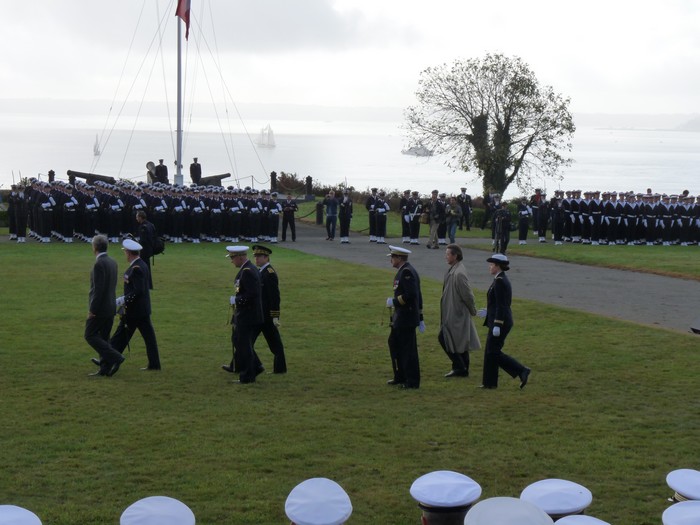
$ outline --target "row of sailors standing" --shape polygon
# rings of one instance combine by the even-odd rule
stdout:
[[[438,245],[447,245],[448,226],[450,222],[461,229],[465,226],[470,230],[470,220],[472,208],[471,196],[466,193],[466,188],[462,187],[460,194],[452,200],[447,198],[446,193],[440,193],[436,190],[431,191],[431,198],[425,201],[421,199],[418,191],[404,190],[399,202],[399,208],[402,230],[402,242],[406,244],[419,245],[421,219],[426,224],[435,224],[437,228],[436,233]],[[385,243],[387,213],[390,209],[385,192],[373,187],[365,203],[369,218],[369,242]]]
[[[550,224],[555,244],[569,242],[596,245],[640,245],[665,245],[678,244],[686,246],[700,242],[700,199],[686,194],[681,196],[652,193],[582,191],[578,190],[566,191],[556,189],[554,198],[548,201],[545,194],[538,189],[528,202],[524,197],[518,205],[520,245],[526,243],[528,223],[531,216],[533,230],[537,233],[539,242],[546,242],[546,229]]]
[[[50,243],[52,237],[64,242],[72,242],[75,237],[88,243],[96,233],[103,233],[113,242],[119,242],[119,238],[127,234],[136,234],[135,213],[144,210],[155,226],[158,233],[174,243],[180,243],[185,240],[197,243],[202,239],[213,242],[228,241],[237,242],[241,239],[276,243],[281,215],[283,219],[283,234],[290,227],[295,239],[294,215],[299,208],[289,194],[286,201],[277,201],[277,192],[259,191],[251,188],[185,187],[161,183],[135,184],[124,182],[113,184],[97,181],[93,186],[78,181],[75,186],[61,181],[48,182],[33,180],[27,188],[22,185],[13,186],[9,200],[10,238],[19,242],[26,242],[27,231],[40,242]]]

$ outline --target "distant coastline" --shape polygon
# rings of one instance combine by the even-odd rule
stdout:
[[[404,107],[353,107],[282,104],[238,103],[236,106],[244,120],[278,121],[283,120],[331,122],[337,121],[356,122],[403,122]],[[595,113],[574,113],[574,120],[578,127],[587,127],[608,130],[647,130],[700,131],[700,117],[699,113],[675,114],[617,114]],[[105,100],[24,99],[0,99],[0,114],[9,114],[14,115],[39,113],[44,116],[55,116],[102,115],[106,118],[110,112],[110,102]],[[140,112],[141,117],[157,117],[167,114],[165,102],[146,102]],[[216,116],[215,108],[210,104],[194,104],[192,111],[193,116],[204,118],[211,118]],[[140,100],[126,103],[122,112],[124,117],[132,117],[137,113]],[[121,100],[111,111],[112,117],[116,115],[122,104]]]

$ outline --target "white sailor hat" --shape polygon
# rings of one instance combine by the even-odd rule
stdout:
[[[700,500],[700,471],[689,469],[679,469],[671,472],[667,475],[666,480],[669,487],[677,493],[673,497],[676,501],[693,500]]]
[[[592,500],[592,494],[586,487],[571,481],[560,479],[544,479],[531,484],[522,491],[520,498],[534,504],[551,516],[564,516],[572,514],[578,514],[591,504]]]
[[[124,250],[133,251],[138,251],[142,250],[142,245],[132,239],[126,239],[122,242],[122,246]]]
[[[163,524],[174,525],[195,525],[195,516],[188,506],[176,499],[165,496],[150,496],[137,501],[125,509],[120,518],[120,525],[159,525]]]
[[[249,248],[248,246],[238,245],[231,245],[233,246],[228,246],[226,247],[227,253],[226,257],[234,257],[232,256],[243,254],[247,252]]]
[[[42,523],[38,516],[32,512],[24,508],[13,505],[0,505],[0,522],[4,525],[42,525]]]
[[[662,521],[663,525],[690,525],[700,523],[700,501],[687,501],[677,503],[666,509],[662,515]]]
[[[345,523],[352,513],[352,506],[349,496],[338,483],[326,478],[312,478],[304,481],[292,489],[285,503],[285,512],[288,518],[296,525],[339,525]]]
[[[386,255],[388,256],[392,256],[392,255],[408,257],[407,256],[412,253],[411,251],[402,247],[395,246],[391,245],[389,245],[389,254]]]
[[[556,521],[557,525],[610,525],[609,523],[591,516],[581,515],[569,515]]]
[[[464,525],[550,525],[554,523],[551,517],[542,510],[531,503],[520,499],[509,497],[494,497],[477,502],[468,512],[464,521]]]
[[[430,511],[451,510],[466,509],[480,497],[482,490],[480,485],[475,481],[467,476],[457,472],[442,470],[428,473],[416,479],[410,488],[410,494],[418,502],[421,509]]]

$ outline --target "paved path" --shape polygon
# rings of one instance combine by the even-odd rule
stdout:
[[[584,311],[605,316],[680,332],[688,332],[691,325],[697,326],[700,315],[700,282],[629,271],[600,268],[531,257],[512,255],[509,274],[516,297]],[[391,269],[386,255],[389,243],[403,246],[398,239],[387,239],[387,245],[369,244],[367,235],[351,234],[351,244],[340,244],[338,238],[334,241],[325,241],[326,233],[324,227],[297,222],[297,242],[283,242],[282,246],[312,254],[375,267]],[[409,259],[421,275],[442,281],[446,267],[443,250],[428,250],[424,243],[419,246],[408,246],[413,252]],[[477,250],[465,250],[464,260],[473,288],[486,291],[491,281],[486,262],[489,252]]]

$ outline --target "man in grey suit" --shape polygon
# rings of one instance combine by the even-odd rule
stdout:
[[[100,356],[100,360],[92,359],[101,368],[90,376],[112,376],[119,368],[120,364],[124,361],[124,357],[110,345],[109,340],[116,310],[116,301],[117,263],[107,255],[108,241],[107,237],[103,235],[96,235],[92,241],[92,247],[96,260],[90,276],[89,311],[85,326],[84,338],[88,343]]]

